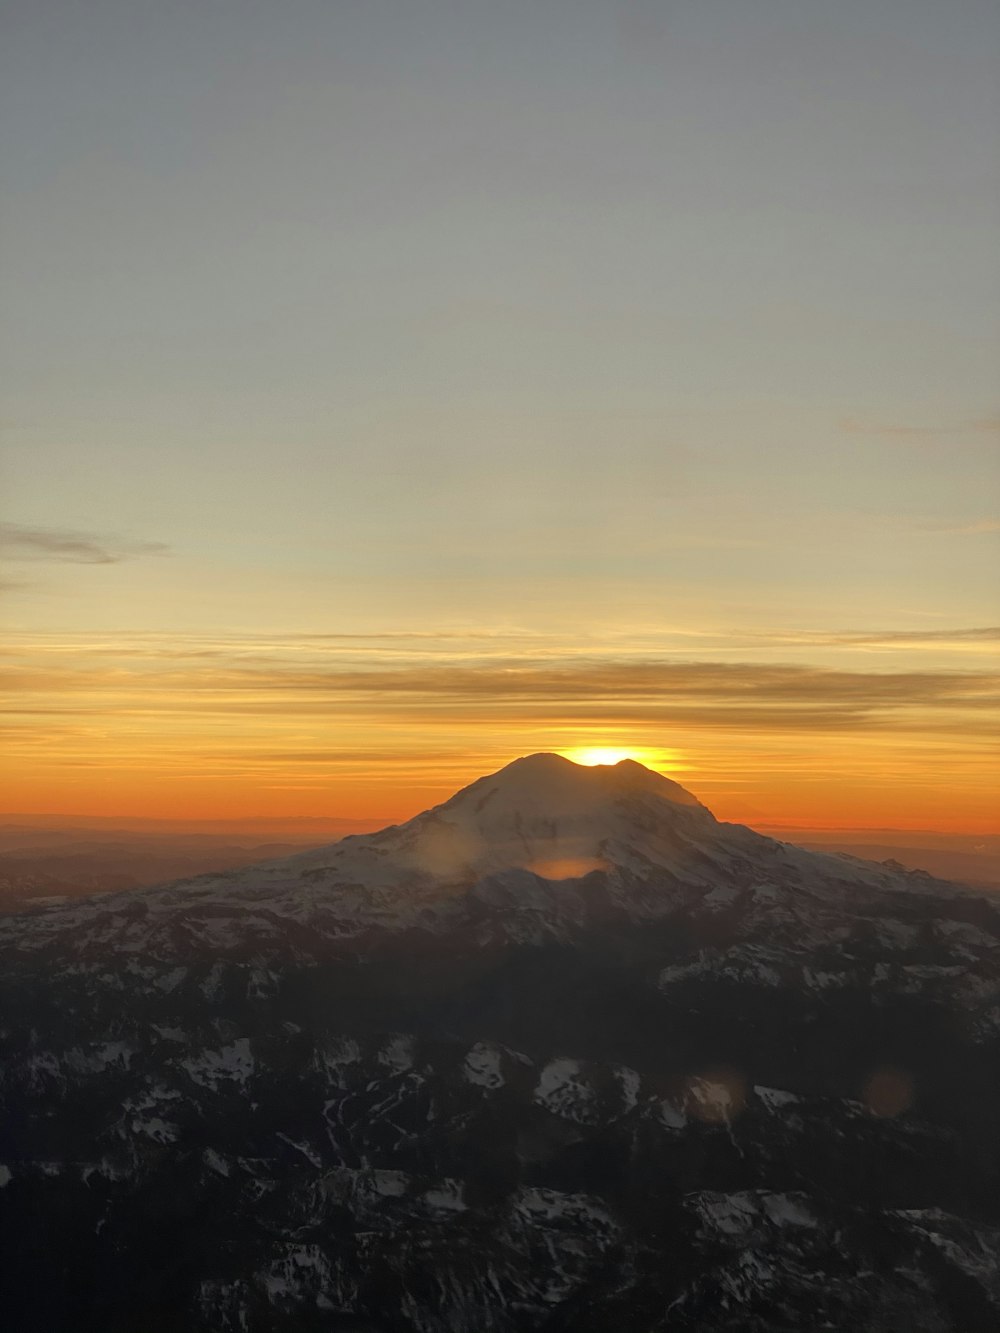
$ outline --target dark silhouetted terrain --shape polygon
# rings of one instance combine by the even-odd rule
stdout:
[[[19,1333],[269,1333],[351,1329],[374,1333],[664,1333],[668,1330],[795,1333],[808,1328],[890,1333],[995,1333],[1000,1307],[1000,898],[894,867],[803,850],[716,819],[681,787],[633,763],[587,770],[546,754],[518,761],[406,824],[253,867],[6,916],[0,924],[2,1051],[0,1181],[1,1309]]]

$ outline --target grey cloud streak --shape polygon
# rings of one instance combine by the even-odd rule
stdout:
[[[1000,519],[981,519],[962,524],[949,525],[945,524],[928,524],[922,525],[926,531],[943,535],[973,536],[1000,533]]]
[[[287,672],[225,671],[205,683],[207,688],[274,688],[279,690],[381,693],[552,700],[588,698],[599,700],[660,696],[747,699],[810,703],[840,700],[873,704],[939,704],[953,699],[965,702],[986,692],[994,702],[1000,702],[1000,674],[985,672],[854,672],[795,665],[766,665],[750,663],[579,661],[563,665],[494,661],[478,666],[409,667],[390,670],[291,670]]]
[[[826,646],[873,646],[894,644],[957,643],[1000,642],[1000,626],[953,629],[864,631],[815,631],[768,632],[752,636],[775,643]]]
[[[36,561],[50,561],[89,564],[112,564],[147,555],[163,555],[171,549],[164,543],[135,541],[73,530],[6,523],[0,523],[0,549],[7,560]]]
[[[961,421],[948,422],[938,425],[920,425],[905,423],[888,423],[866,422],[853,417],[844,419],[839,423],[842,430],[848,433],[914,439],[961,435],[992,435],[1000,433],[1000,417],[990,417]]]
[[[85,696],[88,714],[101,711],[106,690],[116,712],[272,714],[380,714],[415,718],[500,717],[516,708],[535,715],[580,717],[590,713],[608,720],[674,720],[702,726],[811,728],[837,726],[928,725],[927,710],[947,715],[949,727],[969,727],[974,717],[977,736],[1000,706],[1000,672],[924,671],[864,672],[802,666],[703,662],[637,662],[602,660],[534,663],[500,658],[474,665],[412,663],[390,668],[291,666],[284,670],[258,665],[169,666],[160,672],[109,671],[97,665],[33,668],[24,663],[12,664],[7,684],[22,691]]]

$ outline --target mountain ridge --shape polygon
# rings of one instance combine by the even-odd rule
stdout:
[[[628,759],[614,766],[581,766],[554,754],[524,756],[401,824],[242,868],[50,906],[31,916],[0,919],[0,949],[64,949],[77,956],[101,952],[110,942],[153,957],[181,957],[195,949],[235,954],[249,949],[282,954],[290,932],[312,934],[298,945],[319,955],[355,950],[361,940],[420,933],[446,937],[457,929],[519,939],[526,930],[541,938],[559,938],[593,927],[597,920],[657,920],[673,912],[684,895],[710,895],[720,882],[754,889],[771,915],[795,914],[797,896],[823,900],[828,911],[868,891],[961,894],[962,888],[896,867],[801,849],[716,818],[703,804],[673,781]]]

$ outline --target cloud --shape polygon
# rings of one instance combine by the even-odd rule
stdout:
[[[755,636],[773,643],[815,646],[891,646],[896,645],[914,647],[924,646],[961,645],[1000,642],[1000,627],[974,627],[967,628],[927,630],[841,631],[803,631],[771,632]]]
[[[51,561],[90,564],[111,564],[146,555],[155,555],[167,553],[170,548],[162,543],[133,541],[67,529],[27,526],[10,523],[0,523],[0,548],[8,560],[35,561]]]
[[[924,530],[940,534],[955,535],[975,535],[1000,533],[1000,519],[984,519],[956,525],[936,524],[923,524]]]
[[[936,704],[975,699],[985,691],[1000,695],[1000,674],[960,672],[853,672],[794,665],[701,662],[661,663],[600,661],[537,665],[503,661],[474,666],[414,666],[395,669],[268,672],[222,672],[205,678],[205,687],[247,689],[274,688],[306,693],[441,696],[451,699],[478,698],[554,701],[587,699],[602,702],[642,698],[661,702],[686,699],[822,704],[845,702],[853,705]]]
[[[118,660],[31,654],[11,664],[7,685],[48,704],[63,704],[75,696],[89,715],[111,710],[118,714],[278,715],[427,721],[504,719],[641,721],[711,727],[812,730],[839,727],[928,726],[931,714],[948,727],[975,726],[980,733],[989,713],[1000,708],[1000,674],[986,671],[920,670],[886,672],[842,670],[793,664],[640,661],[605,658],[526,661],[522,658],[492,657],[469,663],[410,661],[391,665],[330,664],[329,659],[283,664],[195,658],[188,662],[165,658],[158,670],[146,656],[132,662],[125,646]]]
[[[19,592],[34,588],[36,585],[33,581],[17,579],[0,578],[0,595]]]
[[[926,424],[899,423],[864,421],[854,417],[841,420],[839,424],[843,431],[853,434],[877,435],[886,437],[915,439],[962,435],[1000,435],[1000,417],[989,417],[960,421],[947,422],[935,425]]]
[[[779,783],[795,794],[785,816],[796,813],[809,794],[841,784],[853,796],[837,805],[837,819],[859,806],[856,785],[895,808],[915,794],[963,804],[986,824],[1000,710],[1000,671],[843,669],[787,662],[681,660],[606,652],[523,655],[508,643],[466,647],[461,660],[414,643],[410,657],[388,660],[378,651],[360,662],[352,647],[291,636],[285,656],[271,654],[265,637],[174,635],[25,632],[9,634],[0,652],[11,694],[3,722],[5,754],[42,790],[75,789],[86,803],[93,773],[131,798],[128,783],[149,783],[163,814],[187,791],[205,793],[209,784],[236,784],[265,797],[281,788],[345,802],[339,813],[376,809],[394,818],[428,804],[428,791],[445,797],[460,784],[524,752],[605,741],[670,747],[681,772],[738,800]],[[745,817],[745,808],[730,808],[727,817]]]

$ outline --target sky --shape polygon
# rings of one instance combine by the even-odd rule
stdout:
[[[633,752],[688,786],[722,818],[767,822],[980,831],[996,827],[1000,546],[1000,82],[1000,8],[988,0],[385,0],[0,0],[2,330],[0,352],[5,737],[0,810],[209,818],[280,814],[402,819],[524,752],[605,746]]]

